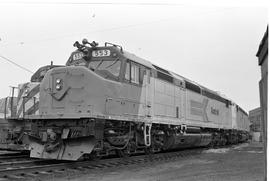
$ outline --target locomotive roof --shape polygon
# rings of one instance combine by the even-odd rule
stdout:
[[[182,76],[179,75],[173,72],[169,72],[171,73],[172,76],[173,74],[173,77],[182,81],[188,80]]]
[[[146,66],[147,67],[154,69],[156,69],[151,65],[153,64],[149,61],[139,57],[134,54],[131,53],[123,50],[123,54],[125,57],[138,63]]]

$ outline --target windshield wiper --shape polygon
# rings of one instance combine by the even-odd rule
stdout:
[[[120,59],[116,59],[112,64],[107,66],[106,69],[112,66],[118,62],[119,60]]]
[[[100,65],[102,64],[104,60],[101,60],[101,61],[94,70],[97,70]]]

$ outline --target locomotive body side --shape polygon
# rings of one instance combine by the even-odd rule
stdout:
[[[186,112],[187,110],[187,116],[186,118],[189,122],[189,124],[198,126],[203,127],[222,129],[231,129],[230,118],[230,105],[226,106],[226,104],[222,102],[215,100],[194,92],[187,90],[187,107]]]

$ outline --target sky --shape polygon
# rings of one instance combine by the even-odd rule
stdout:
[[[260,79],[260,69],[256,55],[257,50],[268,23],[268,9],[265,1],[244,1],[240,0],[230,1],[209,1],[168,1],[163,0],[157,1],[126,1],[78,1],[72,0],[50,1],[28,1],[24,0],[18,1],[0,1],[0,98],[11,95],[10,86],[16,86],[21,83],[28,82],[33,74],[39,67],[50,64],[51,60],[55,64],[65,64],[70,54],[74,50],[73,43],[86,38],[90,41],[95,41],[102,45],[106,42],[122,45],[124,49],[161,67],[179,74],[212,90],[218,91],[235,102],[247,111],[259,107],[259,90],[258,83]],[[5,57],[25,68],[18,67],[1,57]]]

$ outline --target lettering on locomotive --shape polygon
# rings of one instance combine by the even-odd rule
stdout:
[[[111,52],[109,51],[111,50],[105,49],[101,50],[93,50],[92,52],[92,56],[95,57],[103,57],[110,56]]]
[[[85,55],[81,52],[78,52],[78,53],[73,54],[73,58],[74,62],[76,60],[82,59],[84,56]]]

